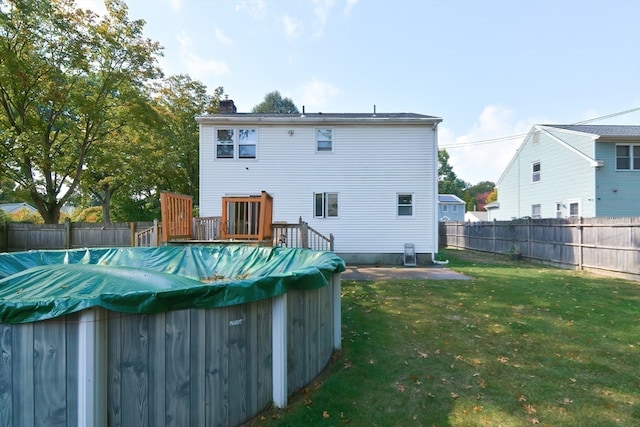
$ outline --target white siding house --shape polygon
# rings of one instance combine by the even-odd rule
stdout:
[[[441,118],[417,114],[262,114],[236,113],[232,104],[230,112],[197,117],[200,129],[200,216],[221,216],[221,198],[230,195],[253,195],[265,191],[273,197],[273,220],[297,223],[300,217],[312,227],[325,235],[334,234],[336,252],[350,263],[395,263],[403,252],[405,243],[413,243],[420,262],[427,262],[438,251],[437,224],[437,126]]]
[[[640,126],[580,125],[534,125],[497,183],[498,191],[498,202],[486,206],[490,219],[505,220],[524,217],[543,218],[640,216]]]

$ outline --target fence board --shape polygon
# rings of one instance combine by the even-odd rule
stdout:
[[[473,223],[445,222],[440,223],[440,245],[446,247],[462,248],[508,255],[515,248],[526,258],[567,268],[579,269],[633,279],[640,280],[640,217],[610,218],[593,218],[543,219],[525,219],[509,221],[477,222]]]

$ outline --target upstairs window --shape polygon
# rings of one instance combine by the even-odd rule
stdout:
[[[569,216],[572,217],[578,217],[580,214],[579,203],[577,202],[573,202],[569,204]]]
[[[535,162],[533,163],[532,164],[532,182],[539,182],[541,178],[540,174],[541,172],[541,166],[540,162]]]
[[[397,196],[397,216],[413,216],[413,195],[406,193],[399,193]],[[443,205],[443,212],[445,207],[447,205]]]
[[[640,170],[640,145],[616,145],[616,170]]]
[[[216,129],[216,159],[256,159],[257,133],[256,129],[237,129]]]
[[[338,193],[314,193],[314,216],[317,218],[321,218],[338,217]]]
[[[321,152],[331,152],[333,149],[333,134],[332,129],[316,129],[316,151]]]

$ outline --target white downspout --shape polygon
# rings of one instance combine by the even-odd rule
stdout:
[[[438,123],[433,124],[434,142],[434,161],[436,165],[435,177],[434,182],[434,189],[435,199],[433,217],[433,223],[435,237],[434,246],[431,253],[431,260],[433,264],[444,265],[448,264],[448,260],[446,261],[439,261],[435,259],[435,256],[438,251],[439,245],[439,232],[438,209],[439,200],[438,195],[438,158],[439,150],[438,146],[437,127]]]

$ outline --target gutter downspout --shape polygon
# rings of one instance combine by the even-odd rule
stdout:
[[[432,249],[431,258],[432,264],[444,265],[448,264],[448,260],[446,261],[439,261],[435,259],[435,256],[438,251],[439,247],[439,232],[438,209],[439,201],[438,194],[438,156],[439,150],[438,146],[437,127],[438,123],[433,124],[434,142],[434,161],[436,166],[435,170],[434,189],[435,199],[433,217],[434,236],[435,236],[434,246]]]

